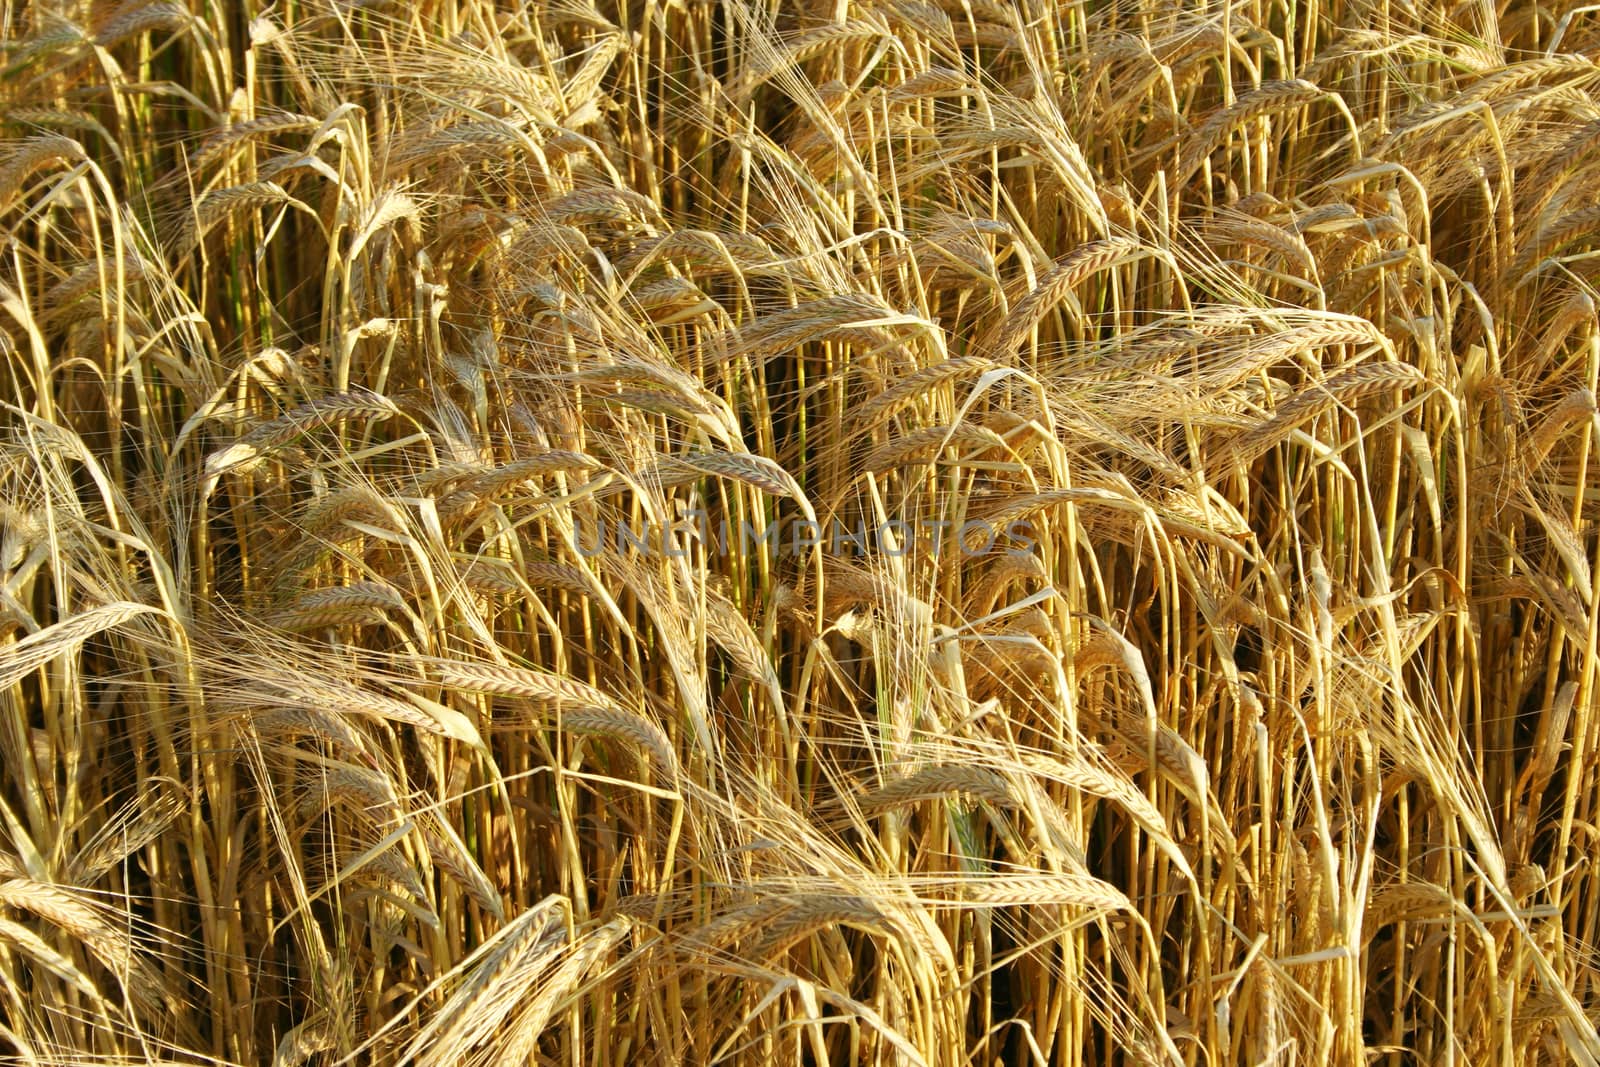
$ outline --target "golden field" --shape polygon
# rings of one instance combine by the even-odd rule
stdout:
[[[840,0],[832,5],[719,0],[53,1],[0,6],[0,1062],[24,1064],[1057,1065],[1600,1065],[1600,414],[1600,13],[1585,4],[1260,0],[1192,9],[1152,0]]]

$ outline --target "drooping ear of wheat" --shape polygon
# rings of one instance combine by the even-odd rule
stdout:
[[[970,1064],[1600,1064],[1600,528],[1597,524],[1600,22],[1586,4],[926,2],[700,3],[29,0],[0,8],[0,1062],[38,1064]]]

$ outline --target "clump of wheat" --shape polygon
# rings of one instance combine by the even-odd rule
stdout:
[[[1002,3],[630,4],[76,2],[9,5],[0,24],[0,365],[0,1060],[31,1063],[1504,1063],[1600,1062],[1600,872],[1590,860],[1600,819],[1600,532],[1594,477],[1600,371],[1596,276],[1600,26],[1583,5]]]

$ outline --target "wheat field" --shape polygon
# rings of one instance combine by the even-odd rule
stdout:
[[[1192,7],[1152,0],[417,0],[5,1],[0,35],[0,1062],[21,1064],[822,1065],[1515,1065],[1600,1063],[1600,413],[1600,12],[1579,1],[1245,0]]]

